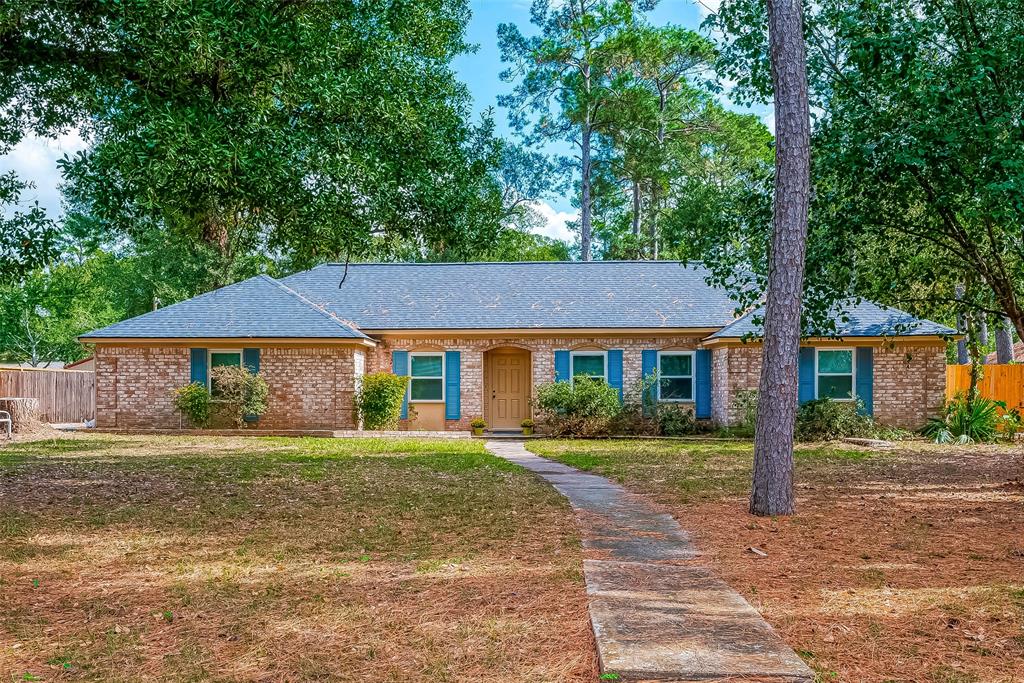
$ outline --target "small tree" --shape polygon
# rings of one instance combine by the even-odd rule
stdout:
[[[195,382],[174,390],[174,404],[177,409],[188,418],[190,424],[195,427],[202,428],[209,422],[211,410],[211,397],[206,385]]]
[[[246,368],[233,366],[222,366],[211,369],[211,385],[214,389],[213,400],[220,404],[221,409],[235,427],[241,428],[248,416],[261,416],[266,410],[269,390],[266,382],[260,375],[249,372]]]
[[[394,429],[398,425],[401,415],[401,408],[406,392],[408,377],[395,375],[387,372],[380,372],[366,375],[362,379],[362,385],[356,395],[356,407],[364,428],[373,430]]]

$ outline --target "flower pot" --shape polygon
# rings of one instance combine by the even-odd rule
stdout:
[[[533,435],[534,431],[534,427],[522,427],[522,432],[524,436],[528,436]]]
[[[474,436],[483,436],[484,432],[484,428],[482,427],[472,427],[472,432]]]

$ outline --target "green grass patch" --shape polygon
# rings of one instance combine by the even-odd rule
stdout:
[[[631,439],[605,440],[537,440],[528,443],[528,448],[535,453],[583,470],[597,473],[651,492],[670,495],[683,503],[745,494],[749,489],[753,458],[753,444],[747,440],[692,440],[678,441]],[[798,448],[795,452],[795,465],[799,475],[815,476],[884,456],[878,452],[822,446]]]

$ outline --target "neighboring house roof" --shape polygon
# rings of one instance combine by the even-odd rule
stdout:
[[[1013,356],[1016,362],[1024,361],[1024,341],[1018,341],[1013,346]],[[986,356],[986,364],[997,364],[997,354],[994,352]]]
[[[724,290],[707,285],[705,268],[666,261],[600,261],[592,262],[543,262],[444,264],[350,264],[341,287],[344,264],[328,264],[282,279],[285,284],[339,317],[356,321],[363,330],[431,329],[650,328],[718,328],[732,318],[735,304]]]
[[[836,323],[836,330],[820,336],[853,337],[914,336],[944,336],[956,334],[955,330],[931,321],[916,318],[909,314],[899,310],[878,305],[867,301],[849,302],[841,307],[834,316]],[[709,339],[759,338],[762,333],[762,326],[755,320],[763,318],[764,308],[760,307],[744,315],[710,336]]]
[[[94,356],[88,356],[88,357],[75,361],[64,366],[64,369],[68,370],[72,369],[83,370],[94,370]]]
[[[265,275],[260,275],[83,335],[81,339],[126,338],[296,338],[369,339],[365,335],[346,322],[332,316],[281,283]]]

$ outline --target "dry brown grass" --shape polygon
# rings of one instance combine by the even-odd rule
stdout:
[[[797,456],[798,513],[790,518],[773,520],[750,516],[745,509],[751,454],[747,443],[579,442],[534,442],[529,445],[538,452],[612,477],[666,505],[684,527],[694,532],[703,558],[750,600],[818,673],[819,680],[858,683],[1006,683],[1024,680],[1024,451],[1019,447],[942,447],[915,443],[887,453],[826,446],[804,447]],[[768,552],[762,559],[746,549],[753,545]]]
[[[567,504],[545,484],[484,452],[477,442],[372,441],[94,436],[1,445],[0,455],[0,680],[120,681],[594,681],[596,670],[582,582],[579,542]]]

